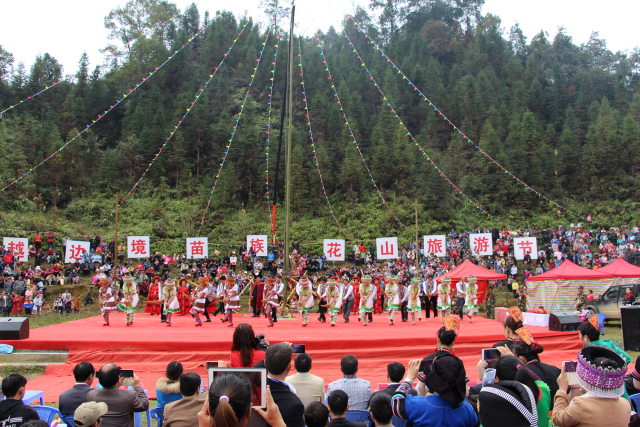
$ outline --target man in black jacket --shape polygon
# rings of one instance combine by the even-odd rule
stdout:
[[[22,401],[25,394],[25,387],[27,383],[27,379],[23,376],[18,374],[11,374],[2,380],[2,394],[7,398],[0,403],[0,424],[4,427],[16,427],[21,426],[25,423],[32,420],[39,420],[39,416],[35,409],[31,408],[29,405],[25,405]]]
[[[394,395],[401,382],[404,377],[406,369],[401,363],[397,362],[393,362],[388,364],[387,369],[387,379],[388,383],[386,388],[375,392],[374,395],[378,393],[386,394],[390,396]],[[416,389],[412,389],[411,394],[413,395],[417,395]]]
[[[365,427],[365,423],[349,421],[345,419],[345,414],[349,409],[348,401],[349,397],[346,392],[339,390],[333,390],[327,399],[327,402],[329,407],[329,411],[331,415],[331,421],[328,425],[328,427]]]
[[[266,350],[264,363],[267,370],[267,384],[270,388],[273,399],[277,405],[284,421],[287,427],[304,427],[304,406],[301,400],[295,393],[295,389],[285,381],[291,369],[292,350],[288,344],[280,343],[271,346]]]
[[[87,362],[82,362],[74,367],[73,372],[76,384],[72,388],[63,392],[59,398],[59,411],[65,416],[73,416],[77,408],[83,403],[87,402],[87,395],[91,389],[91,386],[94,380],[95,369],[91,363]]]

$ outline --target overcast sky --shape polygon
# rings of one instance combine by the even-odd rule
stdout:
[[[85,0],[64,0],[56,2],[37,0],[3,1],[1,6],[0,45],[14,55],[16,66],[21,60],[29,69],[37,54],[50,53],[64,66],[65,75],[76,73],[78,60],[84,50],[88,53],[92,68],[104,60],[99,50],[108,44],[107,31],[104,27],[104,18],[110,10],[126,3],[126,0],[89,1]],[[482,12],[498,15],[506,32],[518,21],[528,40],[542,29],[553,37],[560,26],[564,26],[576,44],[587,42],[592,31],[598,31],[611,50],[629,50],[639,43],[636,38],[636,21],[640,13],[640,1],[625,1],[608,5],[592,0],[539,0],[533,1],[487,0]],[[367,0],[297,0],[296,20],[299,24],[298,31],[304,35],[311,35],[316,28],[327,30],[331,24],[338,27],[343,14],[351,12],[356,4],[369,5]],[[202,15],[207,8],[211,13],[220,8],[231,6],[234,13],[242,14],[246,11],[256,19],[261,17],[258,6],[261,0],[234,0],[230,2],[209,2],[195,0]],[[174,0],[181,11],[194,0]]]

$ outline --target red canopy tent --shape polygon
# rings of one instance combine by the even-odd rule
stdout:
[[[566,260],[559,266],[549,271],[539,275],[529,277],[528,281],[566,280],[591,280],[606,279],[616,277],[611,273],[603,272],[604,269],[592,270],[579,266],[568,260]]]
[[[474,264],[468,260],[467,260],[451,271],[436,278],[439,283],[445,276],[451,278],[452,284],[460,281],[461,277],[468,278],[471,274],[477,278],[478,293],[477,291],[478,303],[483,303],[488,284],[488,280],[502,280],[507,279],[507,275],[493,271],[487,269]],[[452,286],[452,290],[455,294],[455,286]]]
[[[635,266],[629,263],[622,258],[618,258],[617,260],[610,264],[605,267],[595,270],[598,272],[612,274],[616,278],[640,278],[640,267]]]

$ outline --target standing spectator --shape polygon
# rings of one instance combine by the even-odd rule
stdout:
[[[342,379],[330,383],[327,390],[327,396],[334,390],[344,390],[349,396],[350,405],[352,410],[367,410],[367,405],[371,397],[371,386],[370,382],[356,377],[358,370],[358,361],[356,357],[352,355],[345,355],[341,361],[341,370],[344,375]],[[324,404],[328,404],[326,398]]]
[[[35,247],[36,252],[40,251],[42,247],[42,236],[40,232],[39,232],[35,235],[34,239]]]
[[[0,402],[0,425],[7,427],[18,427],[31,420],[39,420],[38,412],[30,406],[24,404],[22,400],[25,394],[25,388],[28,380],[23,376],[19,374],[11,374],[2,380],[2,393],[6,399]]]
[[[54,233],[50,231],[49,233],[48,231],[47,237],[48,249],[54,250],[55,249],[54,240]]]
[[[275,403],[278,407],[284,421],[288,427],[304,427],[304,405],[300,399],[285,380],[291,369],[291,360],[292,352],[290,346],[284,343],[280,343],[271,346],[266,350],[264,363],[267,370],[267,384],[269,387]]]
[[[156,384],[157,408],[162,409],[167,404],[182,399],[182,395],[180,392],[180,378],[183,372],[183,367],[181,363],[177,361],[173,361],[168,364],[165,372],[165,376],[157,380]]]
[[[7,297],[7,295],[6,291],[2,291],[0,295],[0,310],[2,314],[3,317],[6,317],[8,314],[8,303],[9,297]]]
[[[73,415],[78,407],[83,403],[87,402],[87,395],[91,389],[91,386],[94,380],[95,369],[91,363],[87,362],[81,362],[73,368],[73,373],[75,381],[73,388],[67,390],[60,394],[59,399],[59,411],[66,417]]]
[[[120,374],[120,368],[113,364],[106,364],[98,371],[98,377],[100,384],[103,388],[91,390],[88,394],[87,400],[92,401],[103,402],[107,404],[109,410],[103,417],[102,427],[135,427],[134,420],[134,412],[143,412],[147,410],[149,406],[149,402],[143,389],[140,385],[140,379],[134,374],[133,383],[134,390],[120,390],[121,381]]]
[[[343,307],[343,316],[345,323],[349,323],[349,317],[351,313],[355,298],[353,285],[350,284],[349,280],[346,276],[343,280],[342,295]]]
[[[287,377],[285,381],[294,386],[297,395],[301,400],[305,407],[310,403],[315,401],[322,402],[324,399],[324,379],[309,373],[312,366],[312,359],[308,353],[300,353],[294,358],[294,363],[297,373]]]
[[[190,427],[195,425],[193,421],[197,420],[197,415],[203,406],[206,394],[199,395],[199,390],[201,383],[201,379],[198,374],[191,372],[186,374],[181,375],[179,380],[180,388],[180,392],[183,398],[174,402],[168,403],[164,408],[164,419],[163,426],[168,427]]]
[[[457,308],[460,319],[462,322],[464,315],[464,305],[465,301],[466,289],[469,286],[465,280],[467,278],[463,276],[457,283],[456,286]]]
[[[349,396],[343,390],[334,390],[329,394],[327,399],[328,403],[329,411],[331,415],[331,421],[328,425],[328,427],[366,427],[364,423],[345,420],[345,413],[350,409],[349,400]]]

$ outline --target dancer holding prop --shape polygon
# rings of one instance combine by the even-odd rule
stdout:
[[[109,313],[117,309],[116,302],[114,297],[112,288],[109,285],[109,279],[105,277],[98,280],[101,287],[99,291],[99,301],[101,308],[101,313],[104,319],[104,323],[103,326],[109,326]]]
[[[125,312],[126,326],[133,325],[134,315],[135,317],[135,311],[138,301],[138,295],[136,285],[133,277],[129,276],[125,276],[123,279],[123,288],[122,286],[123,299],[116,305],[119,309]]]
[[[159,281],[162,279],[158,276],[154,276],[152,279],[152,282],[149,288],[147,302],[144,311],[153,315],[157,314],[161,314],[162,310],[159,302],[160,292],[160,288]]]
[[[263,303],[265,313],[269,321],[268,327],[274,327],[273,312],[280,307],[277,290],[275,284],[275,278],[269,277],[265,279],[265,285]]]
[[[466,295],[465,308],[467,311],[470,322],[473,322],[473,313],[478,314],[477,297],[477,292],[478,288],[477,283],[477,278],[471,274],[468,278],[466,286]]]
[[[444,277],[438,287],[438,297],[437,308],[439,313],[442,318],[446,317],[450,315],[451,305],[450,287],[451,283],[451,277]]]
[[[205,312],[206,307],[208,278],[204,277],[199,277],[199,283],[193,293],[193,305],[189,313],[197,320],[195,326],[202,326],[203,324],[200,318],[200,314]]]
[[[400,294],[398,284],[399,278],[396,276],[387,276],[387,285],[385,289],[385,299],[387,302],[387,307],[389,314],[389,319],[390,325],[394,325],[394,318],[397,311],[400,306]]]
[[[296,292],[298,296],[298,300],[299,306],[302,316],[303,323],[302,326],[305,327],[308,325],[308,321],[309,311],[314,308],[314,302],[313,289],[309,280],[307,277],[302,277],[298,282],[296,286]]]
[[[223,319],[221,319],[222,323],[229,321],[228,327],[233,327],[233,310],[240,310],[240,304],[238,292],[238,288],[235,277],[228,276],[225,281],[225,286],[223,296],[223,301],[225,305],[225,314]]]
[[[171,326],[171,318],[173,313],[178,313],[180,310],[179,302],[177,296],[177,291],[175,282],[170,279],[165,282],[162,291],[162,299],[160,300],[163,304],[163,313],[166,319],[166,323],[167,327]]]
[[[335,327],[339,311],[342,304],[342,298],[340,290],[338,284],[334,278],[332,278],[327,281],[327,287],[325,292],[322,296],[327,302],[327,308],[331,318],[331,326]]]
[[[415,319],[415,313],[418,313],[418,317],[421,322],[421,314],[422,312],[420,300],[420,287],[421,283],[420,278],[414,277],[408,287],[408,304],[407,309],[410,314],[413,326],[416,324]]]
[[[374,304],[374,296],[376,292],[376,287],[372,285],[372,278],[366,274],[362,278],[359,290],[360,292],[359,317],[364,321],[364,326],[368,326],[368,318],[371,314],[373,310]]]

